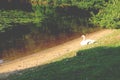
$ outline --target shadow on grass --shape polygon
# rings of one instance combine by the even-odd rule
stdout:
[[[97,48],[93,48],[80,51],[77,52],[77,56],[59,61],[49,64],[42,66],[37,67],[28,69],[23,71],[19,71],[19,73],[12,75],[11,75],[6,79],[11,80],[120,80],[120,47],[95,47]]]

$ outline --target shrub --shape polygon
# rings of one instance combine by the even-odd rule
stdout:
[[[109,2],[109,4],[107,4],[107,6],[103,9],[101,9],[97,15],[93,14],[93,16],[90,21],[95,25],[100,26],[106,28],[120,28],[120,13],[119,15],[120,11],[120,8],[119,10],[120,4],[120,2],[116,0],[114,1]]]

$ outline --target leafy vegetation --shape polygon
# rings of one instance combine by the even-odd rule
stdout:
[[[69,24],[66,24],[66,22],[63,22],[59,21],[61,20],[61,17],[68,20],[72,20],[73,18],[77,18],[78,16],[78,21],[73,21],[76,22],[80,22],[80,24],[84,24],[85,26],[89,24],[89,18],[91,18],[91,14],[90,13],[92,12],[96,14],[99,10],[99,9],[103,9],[106,5],[109,2],[105,0],[96,0],[98,1],[94,0],[89,1],[85,0],[87,1],[71,0],[68,1],[64,0],[45,0],[47,1],[39,0],[31,0],[33,8],[32,7],[33,11],[34,12],[26,12],[13,10],[5,11],[4,10],[0,11],[1,15],[0,26],[0,31],[4,31],[4,28],[6,28],[13,25],[17,23],[19,24],[32,23],[30,22],[35,23],[39,26],[43,26],[41,27],[47,26],[47,27],[55,25],[56,26],[61,26],[59,27],[63,26],[64,29],[67,26],[73,26],[77,23],[71,24],[70,23],[72,22],[67,22]],[[44,22],[46,24],[48,25],[40,25],[43,24],[39,22]],[[53,23],[54,21],[53,20],[57,21],[54,23]],[[52,24],[54,25],[49,25],[49,23]],[[95,18],[92,19],[96,20]],[[16,4],[18,4],[17,2]],[[58,23],[60,22],[62,23]],[[59,24],[63,24],[61,25]],[[94,22],[95,24],[95,21]]]
[[[46,80],[87,80],[85,79],[92,80],[119,80],[120,78],[119,74],[120,66],[119,62],[120,60],[120,55],[119,53],[120,49],[119,34],[120,30],[116,30],[111,34],[102,38],[97,42],[99,44],[89,45],[83,48],[77,52],[77,55],[71,58],[68,58],[45,65],[21,71],[15,74],[9,76],[8,79],[11,80]],[[66,57],[69,57],[68,53]],[[109,38],[109,42],[108,40]]]
[[[45,26],[49,27],[49,23],[51,24],[55,25],[56,26],[60,26],[58,25],[62,24],[63,28],[66,27],[66,22],[59,23],[61,19],[61,17],[66,19],[69,20],[73,20],[71,19],[76,18],[75,16],[79,17],[78,18],[78,22],[81,24],[86,24],[85,26],[89,24],[89,19],[92,18],[91,21],[95,26],[100,26],[109,28],[110,27],[114,28],[119,28],[119,6],[120,2],[117,0],[93,0],[89,1],[87,0],[83,1],[79,0],[68,0],[70,1],[62,0],[31,0],[31,1],[33,8],[33,12],[26,12],[13,10],[5,11],[4,10],[0,11],[1,15],[0,13],[1,18],[0,23],[0,29],[1,31],[10,26],[14,25],[14,23],[24,24],[27,23],[31,23],[31,22],[35,23],[40,26],[44,27],[45,25],[40,25],[43,24],[39,22],[43,22],[48,25]],[[72,25],[74,24],[70,24],[71,22],[68,22],[67,27],[68,26],[74,26]],[[53,20],[57,21],[54,24],[52,22],[54,22]],[[29,0],[28,0],[28,4],[29,2]],[[90,14],[93,13],[93,15]],[[75,26],[76,23],[74,23]],[[48,20],[49,22],[48,24]]]
[[[120,1],[116,0],[112,0],[114,1],[109,2],[105,8],[100,10],[98,14],[97,15],[93,15],[91,22],[96,25],[101,27],[108,28],[120,28],[120,13],[119,15],[120,11],[120,8],[119,10],[120,5]]]
[[[22,24],[34,23],[38,23],[36,21],[36,17],[34,13],[30,12],[19,11],[15,10],[10,10],[4,11],[6,10],[1,10],[0,13],[0,18],[1,16],[0,21],[0,29],[1,33],[3,30],[4,32],[6,28],[7,29],[14,27],[15,24],[18,25],[16,24],[21,25],[19,24],[23,25]],[[42,17],[37,16],[38,19],[39,17],[39,22],[40,22]]]

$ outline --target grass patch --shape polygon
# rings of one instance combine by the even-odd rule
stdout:
[[[58,61],[45,65],[36,67],[21,71],[13,75],[11,75],[7,78],[10,80],[120,80],[120,74],[119,76],[120,70],[120,63],[119,65],[120,59],[120,34],[119,36],[120,30],[116,30],[110,35],[106,36],[102,38],[98,41],[98,44],[90,45],[86,46],[82,48],[80,49],[82,50],[77,51],[77,55],[72,57],[68,58],[66,57],[70,57],[67,54],[65,59],[65,56],[64,59],[60,58],[60,59],[61,60],[57,59]],[[74,51],[73,54],[75,54]]]

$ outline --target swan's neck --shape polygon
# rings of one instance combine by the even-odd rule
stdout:
[[[85,41],[85,35],[83,38],[83,41]]]

